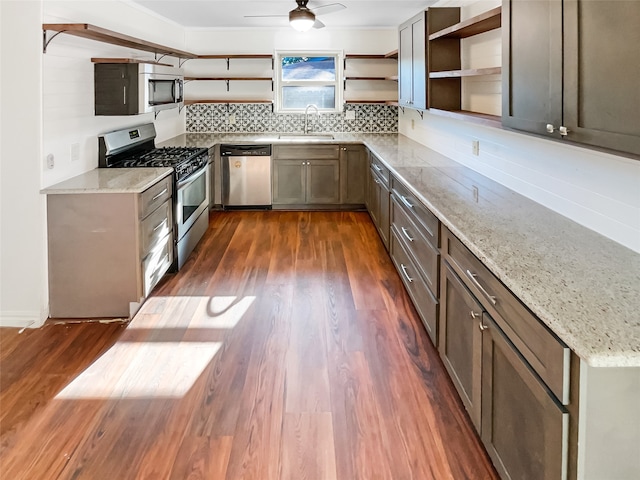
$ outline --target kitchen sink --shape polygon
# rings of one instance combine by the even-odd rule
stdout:
[[[334,135],[330,134],[279,134],[278,139],[283,140],[334,140]]]

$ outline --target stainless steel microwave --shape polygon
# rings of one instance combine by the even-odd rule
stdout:
[[[182,70],[176,67],[149,63],[95,63],[94,70],[95,115],[134,115],[148,113],[173,108],[182,107],[184,103],[184,76]]]

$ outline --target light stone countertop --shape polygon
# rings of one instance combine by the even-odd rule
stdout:
[[[402,135],[390,134],[336,134],[333,143],[363,143],[385,163],[390,169],[509,289],[581,358],[593,367],[640,367],[640,254],[633,251],[531,200]],[[265,140],[278,134],[205,134],[189,133],[174,138],[162,144],[210,147],[217,143],[283,143]],[[479,202],[473,200],[472,184],[479,188]]]
[[[173,169],[165,167],[159,168],[98,168],[43,189],[40,193],[49,194],[73,194],[118,193],[141,193],[168,175],[172,174]]]

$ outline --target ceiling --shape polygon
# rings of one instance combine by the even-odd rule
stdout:
[[[179,24],[186,27],[207,28],[226,28],[287,27],[288,23],[287,15],[289,11],[296,7],[295,0],[276,1],[262,0],[131,0],[139,5]],[[329,28],[367,28],[396,27],[412,16],[435,2],[434,0],[310,0],[308,6],[312,10],[317,7],[334,3],[342,3],[347,9],[325,15],[319,14],[318,18]],[[284,15],[278,18],[244,18],[244,15]]]

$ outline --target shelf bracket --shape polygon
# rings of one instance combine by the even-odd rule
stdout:
[[[275,68],[275,60],[272,55],[271,62],[271,69],[274,70]]]
[[[417,110],[417,113],[420,115],[421,119],[424,119],[424,111],[420,110]]]
[[[225,80],[226,84],[226,89],[228,93],[230,90],[230,82],[227,78],[227,80]]]
[[[61,30],[56,32],[51,36],[47,39],[47,30],[43,30],[43,54],[46,54],[48,45],[49,45],[54,38],[61,34],[65,32],[65,30]]]
[[[158,114],[159,116],[160,111],[155,111],[154,114],[154,120],[157,120]]]
[[[226,59],[227,70],[230,70],[230,59],[228,56]]]
[[[398,105],[398,107],[402,112],[404,115],[405,111],[404,106],[400,105]]]
[[[186,63],[186,61],[190,60],[190,58],[184,58],[186,59],[178,58],[178,66],[181,67]]]
[[[166,54],[160,55],[159,58],[157,53],[154,53],[154,56],[156,63],[159,63],[161,59],[168,55]]]

